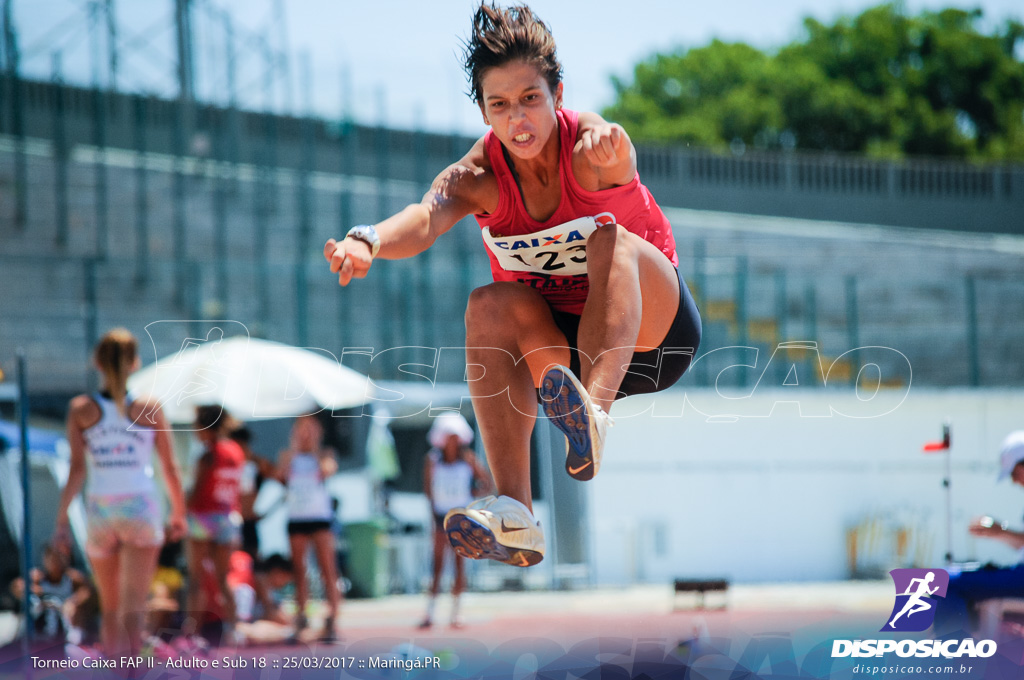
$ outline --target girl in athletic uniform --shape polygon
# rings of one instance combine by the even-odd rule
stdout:
[[[490,129],[464,156],[439,174],[423,200],[375,226],[354,226],[342,241],[328,240],[323,253],[342,285],[366,276],[374,258],[401,259],[421,253],[465,215],[476,216],[490,259],[494,282],[471,293],[466,313],[467,363],[483,366],[469,389],[498,495],[450,511],[444,525],[458,553],[526,567],[542,560],[544,535],[532,512],[528,449],[539,396],[545,415],[567,436],[566,472],[578,480],[590,480],[598,471],[613,401],[628,395],[663,390],[676,382],[688,367],[700,341],[701,326],[698,311],[679,273],[672,227],[638,176],[635,151],[625,130],[593,113],[578,113],[563,107],[562,71],[550,32],[526,5],[503,9],[483,4],[476,12],[465,59],[472,95]]]
[[[473,439],[473,430],[459,413],[447,413],[436,418],[428,434],[428,440],[432,447],[425,457],[424,470],[424,491],[431,505],[433,516],[433,576],[426,616],[419,627],[426,628],[433,625],[433,615],[440,584],[448,542],[444,529],[444,518],[451,509],[469,505],[477,494],[490,492],[490,480],[469,447]],[[465,587],[464,558],[455,554],[451,627],[460,627],[459,611],[460,597]]]
[[[306,554],[311,544],[321,573],[321,578],[328,603],[328,610],[320,640],[330,641],[336,638],[336,622],[341,596],[338,587],[334,536],[332,529],[334,511],[325,481],[337,471],[338,467],[333,449],[322,447],[323,427],[314,415],[298,417],[293,427],[289,449],[279,457],[278,476],[287,489],[288,530],[295,581],[297,614],[295,636],[308,626],[305,610],[309,591],[306,575]]]
[[[157,453],[170,500],[169,538],[176,541],[185,531],[185,502],[169,436],[169,428],[158,405],[128,399],[126,384],[129,375],[140,366],[135,337],[122,327],[105,334],[94,350],[94,362],[101,374],[101,390],[94,394],[76,396],[70,403],[66,434],[71,448],[70,470],[57,512],[57,541],[66,545],[70,537],[67,509],[88,479],[86,498],[87,533],[86,553],[90,561],[101,605],[101,648],[109,657],[137,654],[142,645],[147,595],[156,569],[158,554],[165,537],[160,495],[154,481],[153,452]]]
[[[223,614],[224,643],[231,645],[237,642],[235,635],[236,615],[233,594],[228,583],[231,553],[240,542],[242,518],[240,512],[240,485],[245,459],[244,453],[237,443],[227,438],[229,416],[222,407],[214,405],[197,407],[195,425],[196,435],[205,449],[197,463],[194,485],[188,499],[188,529],[189,533],[188,554],[188,607],[192,616],[196,616],[210,608],[202,583],[202,574],[210,571],[220,597]]]

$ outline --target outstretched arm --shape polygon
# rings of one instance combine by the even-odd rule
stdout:
[[[1011,530],[1006,527],[1004,523],[997,522],[989,518],[988,521],[976,520],[969,525],[969,531],[972,535],[993,538],[1001,541],[1005,543],[1015,550],[1019,550],[1024,548],[1024,532]]]
[[[429,248],[439,236],[451,229],[460,219],[474,213],[485,211],[487,195],[493,180],[480,162],[483,147],[481,139],[467,156],[447,168],[437,176],[430,189],[419,203],[410,205],[395,215],[375,225],[381,245],[376,257],[384,259],[401,259],[415,256]],[[326,243],[323,252],[332,272],[339,274],[339,284],[345,286],[354,278],[364,278],[372,263],[370,246],[362,241],[346,237],[341,240],[331,239]],[[496,184],[492,191],[496,197]]]

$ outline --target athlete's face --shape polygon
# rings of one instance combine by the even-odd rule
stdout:
[[[219,426],[205,427],[197,421],[194,425],[196,438],[205,448],[212,449],[218,440]]]
[[[552,137],[557,128],[556,110],[562,106],[562,86],[560,82],[553,93],[538,68],[522,61],[515,61],[486,70],[481,79],[483,99],[480,105],[484,120],[511,154],[522,159],[531,159],[538,156]]]
[[[44,550],[43,557],[43,566],[44,570],[51,579],[59,578],[65,572],[65,564],[63,559],[52,549]]]
[[[458,457],[459,452],[461,448],[461,443],[458,434],[449,434],[446,440],[443,452],[443,457],[446,462],[450,463],[455,461]]]
[[[1019,485],[1024,486],[1024,461],[1023,461],[1016,464],[1011,473],[1011,478],[1013,482]]]
[[[318,421],[312,416],[304,416],[297,419],[293,427],[293,444],[297,450],[310,452],[319,450],[323,435],[323,431]]]

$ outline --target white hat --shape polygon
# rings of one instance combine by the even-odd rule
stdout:
[[[448,411],[436,418],[426,438],[433,448],[443,449],[450,435],[457,435],[461,445],[466,446],[472,443],[474,436],[473,430],[464,417],[460,413]]]
[[[1000,453],[1000,462],[1001,468],[998,480],[1002,480],[1008,478],[1016,465],[1024,460],[1024,431],[1016,431],[1009,434],[1003,443]]]

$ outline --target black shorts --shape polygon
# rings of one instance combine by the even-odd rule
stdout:
[[[259,536],[257,526],[257,520],[253,519],[244,520],[241,528],[242,544],[242,550],[253,555],[258,554],[259,542]]]
[[[676,383],[690,366],[698,348],[702,332],[701,320],[696,304],[677,268],[680,290],[680,299],[677,313],[663,342],[654,350],[634,353],[618,391],[616,399],[638,394],[652,393],[664,390]],[[559,311],[552,309],[552,314],[556,325],[565,336],[570,350],[570,369],[579,379],[581,369],[578,344],[579,315]]]
[[[287,531],[289,535],[311,535],[323,530],[331,530],[331,521],[327,520],[304,520],[302,521],[289,521],[287,527]]]

